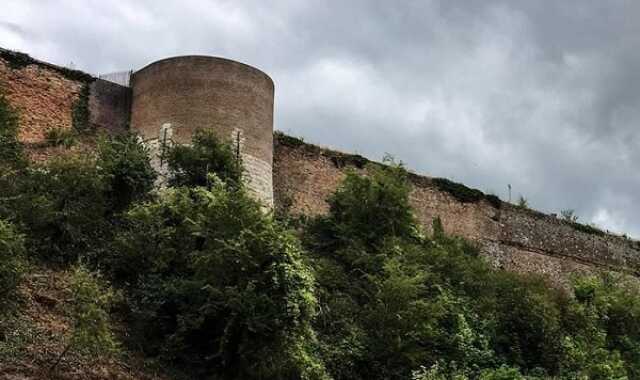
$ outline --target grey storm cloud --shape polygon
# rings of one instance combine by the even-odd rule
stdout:
[[[161,57],[185,54],[208,54],[232,58],[259,67],[271,75],[276,83],[276,128],[315,143],[379,159],[388,151],[418,173],[448,177],[506,198],[507,185],[512,184],[514,196],[524,195],[533,207],[550,213],[572,207],[584,221],[640,238],[640,179],[636,171],[640,152],[640,2],[629,0],[532,1],[528,0],[408,1],[217,1],[195,0],[171,1],[141,1],[5,0],[0,18],[0,46],[24,51],[36,57],[96,73],[135,69]]]

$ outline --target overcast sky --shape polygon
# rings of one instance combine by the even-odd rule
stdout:
[[[0,15],[0,46],[21,51],[44,60],[75,67],[95,74],[139,68],[150,62],[168,56],[194,54],[222,56],[251,64],[268,73],[276,83],[275,128],[314,143],[379,159],[388,151],[418,173],[447,177],[507,199],[507,185],[512,183],[514,198],[524,194],[532,207],[548,212],[574,208],[581,220],[640,238],[640,59],[640,0],[574,1],[493,0],[443,1],[274,1],[261,1],[149,0],[145,1],[3,0]]]

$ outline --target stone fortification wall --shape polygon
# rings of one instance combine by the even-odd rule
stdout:
[[[477,243],[482,254],[497,267],[518,272],[535,272],[544,274],[557,283],[566,283],[571,273],[591,271],[595,269],[608,269],[640,275],[640,243],[584,226],[565,222],[553,216],[517,207],[463,186],[444,180],[415,175],[410,175],[412,186],[411,201],[417,217],[428,233],[434,218],[440,217],[446,232],[467,238]],[[287,208],[294,214],[318,215],[328,211],[326,200],[343,179],[347,168],[363,170],[367,161],[361,157],[344,154],[304,143],[287,136],[276,134],[274,150],[274,190],[276,207]]]
[[[35,144],[44,141],[44,137],[47,130],[53,128],[70,129],[72,125],[72,109],[81,92],[84,82],[75,78],[71,78],[63,73],[49,66],[25,59],[19,61],[9,53],[0,54],[0,89],[9,101],[19,112],[21,125],[19,136],[20,140],[26,144]]]
[[[151,64],[133,74],[131,81],[133,91],[131,128],[136,131],[153,147],[164,147],[169,138],[171,143],[188,144],[197,129],[212,129],[220,138],[232,142],[241,154],[247,174],[249,189],[268,206],[273,205],[272,180],[273,113],[274,87],[272,80],[264,73],[245,64],[220,58],[201,56],[185,56],[166,59]]]
[[[220,137],[237,143],[249,175],[249,187],[268,205],[274,201],[277,208],[288,208],[295,214],[315,215],[328,212],[326,200],[344,177],[346,169],[366,170],[367,159],[320,148],[278,133],[273,146],[273,81],[261,71],[237,62],[211,57],[181,57],[156,62],[137,72],[132,79],[133,89],[95,78],[87,74],[35,60],[23,54],[0,49],[0,90],[20,113],[21,123],[19,135],[33,159],[42,160],[64,153],[61,148],[45,147],[45,132],[51,128],[74,129],[73,115],[79,106],[86,108],[89,127],[114,132],[125,131],[131,115],[131,125],[153,146],[159,147],[160,137],[187,144],[196,128],[212,128]],[[477,243],[481,251],[495,266],[518,272],[536,272],[546,274],[555,282],[565,283],[570,273],[607,269],[640,275],[640,243],[584,226],[559,220],[552,216],[516,207],[472,189],[441,179],[412,175],[411,202],[420,221],[429,232],[433,218],[440,217],[447,232],[467,238]],[[76,149],[92,149],[90,143]]]
[[[120,133],[128,130],[130,120],[131,98],[131,89],[109,81],[101,79],[96,79],[91,82],[89,89],[89,121],[92,127],[98,130],[103,130],[112,133]]]
[[[46,132],[51,129],[71,130],[74,124],[73,119],[74,110],[84,107],[87,120],[88,128],[113,132],[125,132],[129,118],[129,107],[130,89],[113,83],[95,79],[89,74],[39,61],[21,53],[0,49],[0,90],[17,110],[20,118],[19,138],[26,146],[31,157],[36,160],[43,160],[61,153],[61,149],[48,147],[45,143]]]

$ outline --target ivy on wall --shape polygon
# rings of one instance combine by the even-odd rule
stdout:
[[[7,163],[10,166],[21,166],[24,162],[22,147],[18,139],[19,117],[17,110],[13,108],[2,92],[2,88],[0,88],[0,168]]]
[[[86,132],[90,130],[90,123],[89,121],[90,117],[89,100],[90,90],[89,85],[85,83],[81,89],[78,98],[74,102],[72,108],[72,123],[73,129],[79,132]]]

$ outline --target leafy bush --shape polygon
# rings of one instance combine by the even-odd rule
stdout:
[[[52,146],[62,146],[66,148],[70,148],[72,146],[76,143],[76,138],[75,134],[72,130],[59,128],[52,128],[47,130],[45,134],[45,138],[47,145]]]
[[[192,146],[174,147],[169,154],[172,189],[151,193],[155,175],[148,161],[146,148],[132,135],[101,138],[97,157],[71,156],[34,167],[22,163],[15,113],[0,99],[0,219],[0,289],[7,289],[0,302],[10,300],[23,271],[25,248],[43,258],[66,263],[81,261],[99,266],[126,295],[123,309],[133,342],[148,354],[193,369],[196,376],[226,379],[425,379],[640,379],[640,284],[618,276],[591,276],[575,279],[571,295],[555,289],[537,276],[522,276],[491,269],[471,242],[446,235],[439,217],[434,220],[432,236],[423,235],[410,206],[408,174],[400,164],[370,167],[363,176],[351,171],[329,201],[329,214],[296,224],[308,253],[304,251],[297,237],[248,195],[241,182],[242,168],[232,147],[219,142],[211,132],[197,132]],[[109,305],[113,295],[91,271],[81,267],[74,271],[71,317],[76,323],[63,357],[69,351],[112,352],[116,345],[109,324]],[[435,184],[458,198],[499,203],[498,199],[444,180],[435,180]]]
[[[320,218],[316,226],[322,238],[316,249],[333,249],[350,245],[354,242],[363,244],[367,247],[373,247],[380,246],[387,237],[395,237],[410,238],[419,236],[419,230],[409,204],[409,189],[406,170],[401,166],[390,162],[389,166],[378,168],[373,168],[370,176],[361,176],[353,172],[348,172],[345,179],[332,196],[328,200],[330,212],[327,218]]]
[[[578,277],[573,284],[576,301],[568,306],[566,311],[565,328],[568,334],[563,343],[565,350],[563,369],[565,373],[574,373],[591,376],[591,378],[622,378],[626,375],[635,379],[640,373],[640,298],[638,297],[640,286],[636,280],[623,277],[620,275],[606,274],[601,276]]]
[[[577,222],[579,217],[575,214],[575,210],[571,209],[564,209],[566,210],[561,210],[561,219],[570,222]]]
[[[521,375],[518,369],[505,366],[501,366],[500,368],[496,369],[483,370],[478,380],[525,380],[524,376]]]
[[[637,374],[639,359],[638,321],[640,316],[638,285],[605,280],[583,279],[576,283],[573,298],[534,275],[525,276],[493,270],[479,257],[475,248],[463,240],[446,236],[439,219],[434,220],[433,237],[420,236],[407,200],[408,185],[394,168],[365,176],[350,173],[330,201],[330,214],[319,218],[305,232],[305,241],[310,249],[310,261],[316,273],[318,298],[321,312],[314,323],[320,341],[322,357],[334,379],[401,379],[411,377],[410,368],[423,368],[413,373],[414,379],[539,379],[555,376],[564,379],[625,379]]]
[[[529,207],[529,203],[527,199],[524,196],[520,195],[517,202],[517,206],[524,209],[528,209]]]
[[[1,216],[16,223],[21,229],[27,232],[27,244],[29,249],[41,257],[57,261],[65,261],[74,260],[77,255],[85,251],[94,238],[99,237],[100,226],[105,212],[105,205],[103,200],[102,183],[92,163],[77,157],[71,157],[64,159],[58,159],[43,167],[28,168],[22,172],[9,176],[2,189],[7,192],[0,207]]]
[[[468,273],[484,267],[471,247],[460,240],[447,238],[441,230],[433,240],[421,236],[408,201],[409,188],[405,172],[400,165],[377,169],[366,177],[350,172],[330,201],[330,214],[318,219],[307,232],[306,240],[311,248],[312,262],[316,272],[321,313],[315,323],[322,345],[323,358],[335,379],[398,379],[410,377],[410,369],[428,363],[434,363],[446,356],[474,374],[481,366],[491,365],[496,359],[489,344],[489,337],[482,333],[487,327],[468,305],[466,290],[472,295],[477,284]],[[461,268],[455,276],[447,275]]]
[[[134,202],[144,200],[152,189],[157,176],[149,161],[149,152],[137,136],[132,134],[126,134],[102,138],[98,144],[97,172],[104,179],[106,195],[113,211],[120,211],[125,209]]]
[[[26,232],[29,249],[44,259],[66,263],[74,262],[78,257],[87,255],[105,246],[109,240],[117,220],[117,213],[127,209],[132,203],[146,198],[153,187],[155,173],[149,163],[146,150],[135,136],[106,137],[100,140],[97,158],[83,155],[70,155],[50,160],[47,164],[28,167],[7,174],[0,179],[0,187],[3,191],[3,196],[0,200],[0,216],[13,221]]]
[[[462,371],[458,371],[440,363],[436,363],[429,368],[423,366],[418,370],[413,371],[411,379],[414,380],[467,380],[470,378]]]
[[[15,299],[17,287],[21,280],[25,270],[25,252],[23,236],[19,234],[12,225],[0,219],[0,319],[8,309],[9,304]]]
[[[462,184],[443,178],[433,178],[432,181],[433,185],[440,190],[448,193],[459,201],[465,203],[475,203],[484,199],[494,207],[499,209],[502,203],[497,196],[490,194],[485,194],[481,191],[476,189],[470,188]]]
[[[71,303],[69,313],[73,325],[65,347],[50,368],[53,372],[65,355],[72,351],[86,355],[91,355],[94,359],[111,355],[119,351],[119,346],[115,338],[110,320],[109,311],[115,299],[115,293],[102,280],[99,274],[91,272],[83,266],[76,266],[71,277]]]
[[[566,301],[561,292],[556,290],[543,280],[535,276],[521,276],[509,273],[501,273],[494,276],[494,288],[490,297],[495,298],[495,305],[492,312],[496,321],[494,340],[494,346],[497,354],[507,363],[526,369],[545,368],[553,372],[558,371],[558,362],[561,355],[561,347],[558,338],[562,333],[560,324],[561,306]],[[492,285],[485,285],[486,289]]]
[[[72,262],[80,255],[85,253],[98,242],[102,240],[108,227],[105,217],[107,210],[103,179],[99,176],[94,163],[83,157],[70,156],[63,159],[54,160],[46,166],[32,169],[20,177],[18,188],[19,193],[12,202],[14,217],[28,232],[28,246],[43,258],[54,261],[65,262]]]
[[[25,163],[21,144],[18,139],[18,135],[19,119],[17,111],[11,106],[5,97],[0,91],[0,169],[8,167],[12,167],[21,166]]]
[[[223,181],[231,186],[238,186],[241,180],[242,172],[242,164],[238,155],[231,145],[220,141],[211,130],[197,130],[193,137],[191,146],[177,145],[171,148],[168,153],[168,164],[171,174],[169,182],[172,186],[209,186],[208,173],[214,173]]]
[[[605,236],[606,234],[604,231],[594,225],[588,224],[584,224],[576,222],[570,223],[570,225],[575,229],[582,232],[593,235],[600,236]]]
[[[132,313],[131,317],[140,335],[138,340],[150,354],[161,354],[193,369],[227,378],[318,379],[325,377],[323,367],[313,353],[314,334],[310,326],[316,307],[312,274],[302,261],[302,253],[297,239],[262,211],[259,204],[239,189],[232,189],[210,174],[211,189],[200,188],[192,189],[182,188],[165,191],[158,200],[138,205],[127,213],[126,226],[118,235],[111,264],[115,278],[128,284]]]

